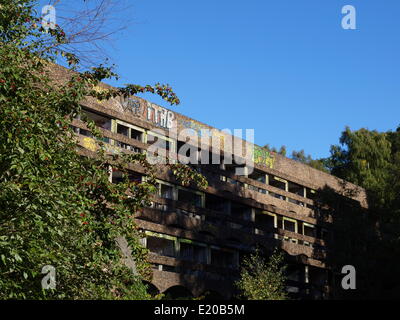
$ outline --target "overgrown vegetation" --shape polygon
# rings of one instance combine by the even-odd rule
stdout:
[[[276,251],[271,255],[267,261],[265,259],[258,249],[256,252],[243,259],[241,268],[240,277],[236,284],[241,293],[241,297],[250,300],[287,300],[287,295],[285,289],[285,280],[286,282],[285,271],[286,267],[283,263],[284,255]]]
[[[78,145],[70,128],[71,119],[81,112],[80,101],[87,96],[103,99],[118,95],[126,96],[140,92],[156,93],[172,104],[178,104],[179,100],[169,87],[158,84],[154,86],[130,85],[126,87],[98,92],[94,90],[101,80],[118,76],[108,67],[100,66],[84,72],[77,72],[80,66],[78,57],[59,48],[68,40],[60,26],[45,33],[34,10],[38,1],[20,0],[2,0],[0,14],[0,183],[0,299],[150,299],[142,280],[151,278],[151,269],[147,259],[147,250],[140,245],[139,240],[142,235],[135,224],[133,214],[148,203],[150,195],[155,191],[153,169],[142,154],[118,155],[109,158],[101,147],[95,157],[83,157],[77,153]],[[123,183],[113,184],[109,182],[109,165],[124,172],[128,163],[138,163],[146,170],[147,178],[145,182],[137,183],[129,181],[127,177]],[[71,77],[64,83],[55,84],[49,71],[56,56],[63,56],[70,65]],[[129,243],[136,264],[137,276],[122,263],[121,252],[114,240],[122,235]],[[56,290],[42,290],[41,281],[44,276],[40,272],[45,264],[56,267]],[[205,183],[202,177],[183,166],[173,166],[174,173],[186,184],[190,178]],[[88,122],[89,127],[102,147],[101,137],[93,122]]]

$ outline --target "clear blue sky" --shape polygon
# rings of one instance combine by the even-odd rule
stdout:
[[[285,144],[289,151],[303,149],[314,157],[329,156],[329,145],[337,143],[341,132],[347,125],[356,130],[362,127],[384,131],[396,128],[400,123],[400,0],[250,0],[246,1],[208,0],[199,1],[177,0],[129,0],[132,23],[129,29],[119,35],[109,52],[122,78],[119,84],[129,83],[152,84],[157,82],[170,83],[181,100],[182,104],[171,109],[218,128],[255,128],[255,143],[262,145],[267,143],[277,147]],[[348,4],[355,6],[357,13],[357,30],[343,30],[341,26],[341,8]],[[166,103],[154,96],[144,96],[152,101],[168,107]]]

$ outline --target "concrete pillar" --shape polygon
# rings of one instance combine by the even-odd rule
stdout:
[[[171,187],[173,188],[172,191],[172,196],[173,200],[176,200],[174,201],[178,200],[178,188],[175,186]]]
[[[180,245],[179,238],[176,238],[174,242],[175,252],[175,257],[178,258],[180,257]]]
[[[309,274],[309,267],[310,266],[306,265],[304,267],[304,282],[305,284],[309,284],[310,283]],[[311,294],[310,293],[310,289],[308,288],[306,288],[305,293],[307,295]]]
[[[251,208],[251,221],[254,222],[255,222],[255,215],[256,209],[255,208]]]
[[[117,123],[115,119],[111,119],[111,132],[113,133],[117,133]],[[110,143],[111,145],[115,145],[115,143],[114,139],[110,139]]]
[[[121,236],[122,237],[117,237],[115,241],[116,241],[117,245],[121,251],[122,252],[123,260],[124,264],[130,269],[135,276],[139,275],[138,274],[138,273],[134,259],[131,254],[132,251],[128,243],[125,238]]]
[[[309,283],[309,267],[310,266],[306,265],[304,267],[304,281],[305,283]]]
[[[207,253],[206,262],[207,264],[211,264],[211,247],[209,246],[207,246]]]

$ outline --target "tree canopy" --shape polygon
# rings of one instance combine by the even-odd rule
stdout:
[[[110,67],[100,66],[79,73],[79,57],[60,48],[67,40],[64,31],[58,26],[47,31],[40,25],[40,19],[34,9],[38,3],[30,0],[10,0],[1,2],[0,21],[0,179],[0,298],[37,299],[49,298],[78,299],[146,299],[150,298],[142,281],[151,278],[151,268],[147,260],[147,250],[141,246],[140,239],[143,235],[136,225],[133,214],[149,203],[150,196],[155,190],[154,172],[143,154],[122,154],[109,157],[101,147],[93,157],[79,155],[79,146],[70,125],[73,118],[81,112],[81,102],[84,97],[93,96],[100,100],[119,95],[125,96],[142,92],[151,92],[159,95],[172,104],[178,104],[179,100],[170,87],[165,85],[146,86],[134,85],[98,92],[94,89],[102,80],[116,76]],[[57,56],[63,56],[70,65],[71,77],[64,83],[55,83],[51,73],[51,66]],[[121,253],[115,240],[123,236],[129,244],[136,266],[136,275],[123,263]],[[43,266],[52,265],[56,271],[56,289],[44,290],[41,285]],[[129,181],[126,169],[128,163],[137,163],[144,168],[147,176],[144,182]],[[183,183],[197,179],[204,184],[204,179],[183,166],[170,166]],[[125,173],[124,183],[112,184],[109,180],[110,166]],[[87,125],[102,147],[101,136],[94,123],[89,121]]]

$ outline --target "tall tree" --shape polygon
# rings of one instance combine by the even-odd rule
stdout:
[[[345,204],[345,200],[332,196],[333,192],[325,193],[324,200],[328,200],[331,208],[336,208],[333,213],[335,233],[335,251],[332,258],[340,265],[347,264],[352,264],[356,267],[359,281],[359,286],[356,292],[339,292],[345,297],[368,298],[394,298],[400,286],[400,274],[397,267],[399,262],[400,216],[399,212],[400,190],[399,180],[400,168],[399,145],[400,137],[400,127],[394,132],[381,132],[364,129],[353,131],[346,127],[340,138],[340,145],[331,146],[331,156],[326,163],[334,175],[365,188],[368,202],[368,211],[361,210],[352,203]]]
[[[142,154],[123,154],[112,157],[106,155],[100,135],[93,122],[87,122],[88,126],[99,142],[99,149],[95,157],[84,157],[77,154],[78,144],[70,127],[71,121],[81,110],[80,101],[88,96],[104,99],[121,94],[128,95],[147,91],[157,93],[172,104],[176,104],[180,101],[168,86],[148,86],[132,85],[99,93],[94,88],[101,80],[118,76],[109,68],[101,66],[79,73],[79,59],[73,54],[57,48],[66,41],[64,30],[59,27],[45,31],[35,13],[36,1],[24,0],[1,1],[0,22],[0,252],[0,298],[27,298],[32,299],[53,298],[76,299],[143,299],[150,298],[141,280],[151,278],[151,269],[146,259],[147,250],[140,245],[139,240],[142,236],[135,223],[133,214],[147,204],[155,186],[153,169]],[[51,73],[51,63],[61,53],[68,60],[71,69],[70,78],[63,83],[55,83]],[[122,237],[127,240],[136,264],[137,275],[133,275],[123,262],[123,257],[115,240]],[[127,163],[138,163],[144,168],[148,176],[146,182],[136,183],[129,180],[126,169]],[[43,267],[49,265],[56,269],[56,289],[44,290],[41,285]],[[125,182],[116,185],[109,182],[109,165],[125,173]],[[189,180],[188,176],[204,182],[202,178],[181,166],[176,166],[172,168],[186,184]]]
[[[372,206],[382,208],[387,204],[385,200],[388,197],[386,193],[390,182],[390,173],[393,162],[391,144],[387,133],[381,133],[364,129],[352,131],[347,127],[340,138],[340,145],[332,146],[329,164],[332,174],[366,188],[369,192],[369,196],[375,198],[370,202]]]

